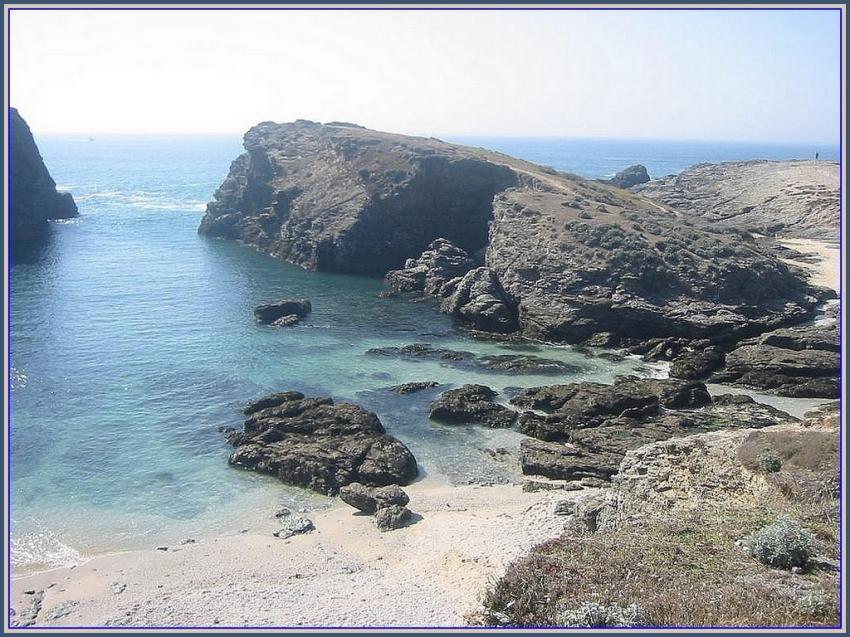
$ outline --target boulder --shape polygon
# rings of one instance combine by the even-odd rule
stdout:
[[[503,290],[495,273],[485,266],[470,271],[454,286],[454,290],[441,304],[442,311],[481,331],[506,334],[516,331],[519,325],[515,306]]]
[[[516,412],[502,405],[496,404],[492,399],[498,394],[487,386],[475,384],[468,384],[456,389],[447,391],[430,404],[430,418],[446,423],[457,424],[477,424],[495,428],[508,428],[512,426],[516,418]]]
[[[378,509],[395,505],[406,506],[410,500],[407,494],[397,485],[390,485],[382,487],[369,487],[359,483],[351,483],[340,488],[339,497],[344,502],[364,513],[375,514]]]
[[[305,299],[299,300],[284,299],[279,301],[257,305],[254,309],[254,314],[257,321],[263,324],[280,324],[276,322],[285,319],[283,324],[293,324],[286,321],[296,322],[310,313],[312,309],[310,301]]]
[[[430,295],[443,296],[449,292],[447,284],[464,276],[475,264],[466,252],[447,239],[439,238],[431,242],[418,258],[407,259],[403,269],[388,271],[384,278],[385,287],[384,295],[389,296],[405,293],[423,292]]]
[[[650,181],[649,175],[645,166],[638,164],[627,167],[616,174],[612,179],[607,182],[619,188],[627,189]]]
[[[382,531],[387,531],[397,529],[407,525],[412,520],[412,513],[407,507],[400,505],[389,505],[378,509],[375,515],[375,522],[377,527]]]
[[[289,484],[305,487],[329,495],[335,495],[342,486],[356,482],[369,486],[380,486],[408,483],[417,476],[417,464],[413,455],[405,445],[387,433],[376,415],[356,405],[345,403],[336,403],[330,398],[306,398],[297,392],[284,392],[256,401],[245,409],[249,413],[229,461],[231,465],[277,476]]]
[[[281,516],[283,523],[281,528],[272,535],[281,539],[286,539],[293,536],[312,532],[315,528],[313,522],[307,518],[296,516]]]

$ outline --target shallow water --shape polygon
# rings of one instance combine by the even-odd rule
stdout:
[[[12,388],[12,558],[17,572],[72,563],[91,553],[171,543],[196,535],[239,531],[283,505],[310,509],[327,504],[329,499],[284,485],[275,479],[229,468],[220,426],[238,426],[244,401],[272,391],[291,389],[355,401],[378,413],[386,428],[412,448],[424,473],[450,481],[504,479],[506,471],[481,449],[519,445],[516,432],[437,425],[427,419],[427,404],[441,389],[469,382],[481,382],[501,391],[511,387],[583,380],[611,381],[622,373],[657,374],[659,369],[632,359],[614,363],[568,347],[526,345],[521,350],[575,364],[577,372],[560,376],[507,375],[440,364],[367,355],[368,349],[420,342],[477,353],[517,353],[517,346],[473,339],[458,330],[431,304],[379,298],[380,280],[307,272],[229,242],[196,235],[203,208],[241,148],[239,138],[105,138],[94,140],[50,137],[38,140],[45,160],[60,186],[74,192],[82,217],[53,225],[48,246],[11,270]],[[310,297],[314,310],[305,323],[289,330],[258,326],[251,316],[254,304],[282,297]],[[400,397],[385,390],[389,385],[416,380],[440,380],[442,388]]]

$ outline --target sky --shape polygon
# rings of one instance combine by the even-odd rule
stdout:
[[[342,120],[397,133],[443,136],[532,136],[839,143],[840,15],[836,10],[660,11],[394,11],[32,10],[14,9],[10,17],[10,99],[36,133],[240,133],[259,121]]]

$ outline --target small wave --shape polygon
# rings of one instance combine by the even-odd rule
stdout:
[[[10,370],[10,387],[12,390],[19,389],[26,387],[28,381],[28,377],[23,372],[13,367]]]
[[[55,219],[51,220],[49,222],[64,225],[74,225],[82,223],[82,217],[75,217],[74,218],[62,219]]]
[[[206,207],[206,201],[194,200],[183,200],[171,198],[156,193],[142,192],[103,191],[78,196],[77,201],[89,201],[125,204],[135,208],[139,208],[155,210],[184,211],[203,211]]]
[[[54,568],[78,565],[85,561],[82,555],[77,550],[60,540],[53,532],[46,531],[39,533],[26,533],[20,536],[12,536],[11,541],[10,555],[13,568],[21,569],[34,568]]]

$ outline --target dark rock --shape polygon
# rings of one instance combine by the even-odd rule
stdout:
[[[454,287],[454,291],[441,303],[441,310],[481,331],[506,334],[516,331],[518,327],[517,310],[502,288],[495,273],[485,266],[469,271]]]
[[[380,275],[403,264],[408,257],[419,254],[436,238],[443,237],[470,254],[486,245],[494,194],[525,179],[495,153],[449,144],[433,139],[402,136],[349,126],[265,122],[251,128],[244,137],[245,152],[232,163],[229,174],[210,203],[199,230],[204,234],[238,240],[259,250],[310,269]]]
[[[631,187],[649,182],[650,178],[645,166],[639,164],[630,166],[619,172],[611,179],[607,182],[619,188],[627,189]]]
[[[553,359],[549,359],[528,354],[505,354],[503,355],[482,355],[476,358],[479,367],[492,372],[516,374],[521,373],[537,375],[565,375],[578,373],[583,371],[581,367]]]
[[[367,351],[368,355],[406,358],[416,360],[434,360],[443,364],[466,369],[509,374],[559,375],[577,373],[583,371],[581,367],[553,359],[549,359],[528,354],[505,354],[477,356],[470,352],[452,350],[434,347],[429,344],[418,343],[397,347],[374,348]]]
[[[265,324],[273,324],[278,325],[277,321],[284,319],[291,321],[290,317],[295,317],[294,323],[309,314],[312,308],[310,301],[305,299],[299,300],[291,300],[288,299],[275,302],[257,305],[254,309],[254,314],[258,322]],[[280,324],[293,324],[285,322]]]
[[[498,394],[486,386],[471,384],[445,392],[436,400],[431,403],[430,410],[430,418],[441,422],[457,424],[479,424],[494,428],[506,428],[511,427],[516,418],[516,412],[502,405],[496,404],[492,399]]]
[[[554,512],[555,516],[564,516],[571,515],[575,512],[576,506],[576,502],[569,500],[564,500],[557,503]]]
[[[405,526],[412,520],[412,513],[407,507],[399,505],[390,505],[378,509],[375,515],[375,522],[377,527],[382,531],[394,530]]]
[[[229,459],[231,465],[271,474],[292,485],[306,487],[327,495],[335,495],[341,486],[355,482],[371,486],[409,483],[417,474],[416,460],[406,446],[386,433],[383,426],[375,414],[350,403],[335,404],[331,398],[295,398],[297,393],[282,393],[252,404],[277,403],[254,412],[244,422],[242,439]]]
[[[416,382],[405,383],[393,386],[388,389],[392,392],[403,395],[414,393],[439,386],[440,383],[433,381],[420,381]]]
[[[722,367],[725,361],[725,353],[716,346],[710,346],[700,350],[685,350],[673,360],[670,370],[670,377],[692,380],[705,379],[713,372]]]
[[[579,483],[574,481],[568,482],[561,481],[555,482],[551,482],[536,480],[523,481],[522,490],[524,492],[532,492],[557,490],[572,491],[581,491],[583,488]]]
[[[713,381],[771,390],[785,396],[835,398],[839,393],[839,345],[837,325],[815,325],[776,330],[744,342],[726,356],[726,367],[712,376]]]
[[[620,346],[620,337],[611,332],[599,332],[584,340],[584,345],[592,347],[598,347],[607,348]]]
[[[368,487],[359,483],[351,483],[340,488],[339,493],[340,499],[347,504],[367,514],[375,514],[378,509],[395,505],[406,506],[410,500],[407,494],[397,485],[390,485],[382,487]]]
[[[40,244],[48,232],[48,220],[73,218],[79,214],[71,193],[57,192],[55,183],[44,163],[28,125],[15,108],[9,108],[10,141],[9,158],[10,213],[9,226],[12,256],[34,245]]]
[[[245,415],[250,415],[262,410],[272,407],[276,407],[291,401],[299,401],[305,398],[303,393],[295,391],[287,391],[268,395],[250,403],[242,410]]]
[[[448,283],[464,276],[475,264],[466,252],[446,239],[438,238],[429,244],[426,250],[416,259],[407,259],[403,269],[388,271],[384,279],[385,287],[384,295],[389,296],[397,294],[418,292],[438,296],[446,296],[454,286],[447,288]]]
[[[523,473],[564,480],[591,479],[582,483],[598,484],[597,479],[607,480],[616,473],[626,452],[652,442],[723,429],[759,428],[798,420],[779,410],[756,402],[748,396],[722,395],[712,400],[702,383],[634,379],[627,377],[605,391],[591,384],[582,383],[570,386],[555,386],[555,392],[530,393],[529,400],[543,400],[546,405],[564,403],[545,417],[527,411],[520,416],[520,429],[536,438],[522,441],[520,458]],[[624,399],[632,402],[618,402],[614,398],[618,386],[625,389]],[[648,396],[655,396],[656,402],[645,402],[643,408],[629,407],[640,403]],[[649,393],[641,394],[639,387]]]
[[[307,518],[303,517],[295,517],[291,516],[284,518],[283,526],[279,530],[274,532],[273,535],[281,539],[286,539],[295,535],[303,534],[311,532],[316,529],[313,522]]]

